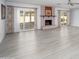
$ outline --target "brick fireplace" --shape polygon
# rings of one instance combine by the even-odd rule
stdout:
[[[54,28],[55,24],[55,17],[54,10],[56,10],[52,7],[48,6],[42,6],[41,11],[41,28],[43,29],[47,29]]]

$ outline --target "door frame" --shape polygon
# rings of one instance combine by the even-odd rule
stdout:
[[[34,9],[35,11],[35,19],[34,26],[34,30],[38,29],[37,28],[37,8],[31,8],[25,7],[27,8],[23,7],[15,7],[18,9],[22,8],[27,9],[25,8],[30,9]],[[20,23],[19,25],[19,33],[20,31]],[[31,30],[27,30],[25,31],[29,31]],[[20,11],[20,10],[19,9],[19,11]],[[18,19],[18,16],[17,17]]]
[[[60,11],[66,11],[68,14],[67,26],[71,25],[70,24],[70,14],[69,10],[58,10],[58,26],[61,27],[60,21],[61,23],[60,16]]]

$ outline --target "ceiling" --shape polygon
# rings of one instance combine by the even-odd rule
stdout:
[[[21,2],[34,4],[49,4],[62,3],[67,3],[69,1],[67,0],[6,0],[8,1],[17,2]],[[71,0],[71,1],[76,3],[79,2],[79,0]]]
[[[68,0],[8,0],[6,1],[13,2],[17,2],[24,3],[31,4],[44,5],[53,5],[60,6],[56,4],[59,3],[63,4],[61,5],[59,5],[63,7],[64,6],[68,7],[65,5],[64,4],[68,3]],[[79,0],[71,0],[73,4],[74,3],[79,3]]]

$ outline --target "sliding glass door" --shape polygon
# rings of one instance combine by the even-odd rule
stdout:
[[[59,13],[59,24],[60,26],[65,25],[69,25],[69,12],[65,10],[60,10]]]
[[[34,9],[28,9],[24,10],[20,10],[20,30],[22,31],[29,30],[33,30],[34,29],[35,17],[35,13]]]

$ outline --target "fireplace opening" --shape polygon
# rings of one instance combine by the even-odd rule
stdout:
[[[52,25],[52,20],[45,20],[45,25]]]

